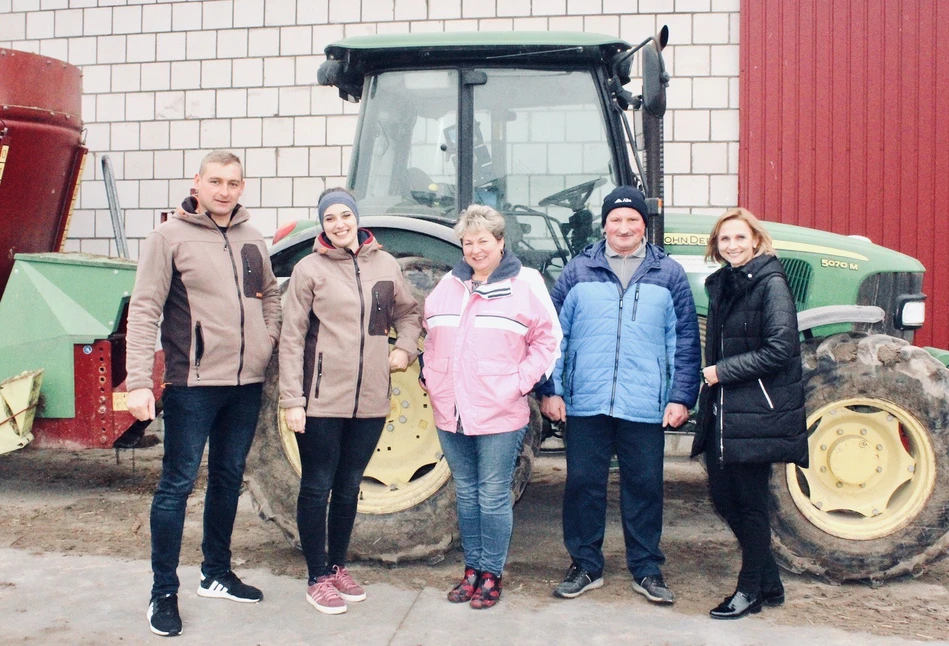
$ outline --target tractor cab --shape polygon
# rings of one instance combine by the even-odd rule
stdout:
[[[592,34],[541,32],[532,34],[474,33],[353,37],[330,45],[318,78],[322,84],[336,86],[344,99],[362,102],[348,184],[358,199],[361,216],[403,216],[451,228],[460,210],[473,203],[496,208],[507,219],[506,242],[524,263],[540,271],[553,282],[571,257],[601,237],[598,208],[603,196],[620,184],[646,187],[641,163],[643,94],[632,95],[623,89],[639,51],[650,51],[655,75],[650,105],[664,107],[664,73],[657,39],[651,38],[636,48],[619,39]],[[389,250],[404,256],[388,242],[383,231],[378,233]],[[633,107],[634,119],[627,121],[623,109]],[[631,157],[640,173],[632,173]]]

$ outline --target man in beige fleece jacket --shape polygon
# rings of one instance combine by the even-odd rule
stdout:
[[[194,180],[195,196],[186,198],[173,216],[148,236],[141,251],[135,287],[131,299],[127,334],[128,408],[140,420],[155,419],[155,407],[151,379],[156,338],[160,327],[165,360],[162,401],[165,425],[163,471],[151,508],[152,564],[154,579],[147,616],[152,633],[169,636],[182,632],[177,602],[179,583],[177,573],[187,499],[193,489],[205,447],[209,443],[207,492],[205,498],[202,576],[197,595],[253,604],[264,598],[260,590],[245,584],[231,571],[230,543],[246,458],[256,429],[265,370],[280,332],[280,296],[262,235],[248,223],[249,212],[237,202],[245,188],[241,160],[227,151],[214,151],[205,157]]]

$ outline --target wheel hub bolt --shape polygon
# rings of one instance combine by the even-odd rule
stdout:
[[[822,451],[826,451],[827,450],[827,446],[826,444],[823,444],[819,446]]]
[[[836,435],[843,435],[844,432],[843,429],[837,429],[836,433],[838,434]]]
[[[867,434],[867,430],[864,428],[865,429],[861,429],[860,432],[861,435],[865,435]]]
[[[408,408],[409,406],[409,402],[407,401],[402,401],[401,404],[402,408]]]
[[[836,484],[837,489],[838,488],[842,488],[843,487],[843,483],[838,481]]]
[[[818,509],[822,509],[823,505],[824,504],[820,501],[818,501],[814,503],[814,506]]]
[[[915,473],[915,465],[910,465],[908,468],[908,472],[913,473]]]
[[[883,446],[882,444],[878,444],[877,446],[876,444],[876,450],[881,451],[883,450]]]
[[[399,422],[403,424],[404,424],[407,422],[407,418],[404,416],[400,416],[399,418]]]
[[[400,388],[396,387],[394,387],[392,391],[392,394],[397,396],[400,395]]]
[[[394,431],[394,425],[390,423],[386,425],[386,429],[389,433],[390,432]]]
[[[861,483],[860,486],[861,488],[865,488],[866,487],[866,483]]]
[[[822,466],[821,465],[820,470],[824,474],[827,470],[826,466]]]
[[[876,473],[881,473],[883,472],[883,468],[880,466],[876,467]]]
[[[872,511],[872,515],[874,515],[875,516],[880,514],[881,513],[878,509],[874,508]]]

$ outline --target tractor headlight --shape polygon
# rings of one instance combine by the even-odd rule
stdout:
[[[898,297],[894,324],[897,329],[907,330],[918,329],[925,323],[925,294],[911,294]]]

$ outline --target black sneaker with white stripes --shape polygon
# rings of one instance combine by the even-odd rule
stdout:
[[[197,591],[198,596],[209,598],[219,598],[246,603],[255,603],[264,599],[261,591],[255,587],[244,584],[231,570],[222,575],[213,577],[206,577],[202,571],[202,579]]]
[[[166,595],[154,595],[151,599],[146,614],[151,632],[161,636],[178,636],[182,630],[182,624],[178,609],[177,597],[176,593]]]

